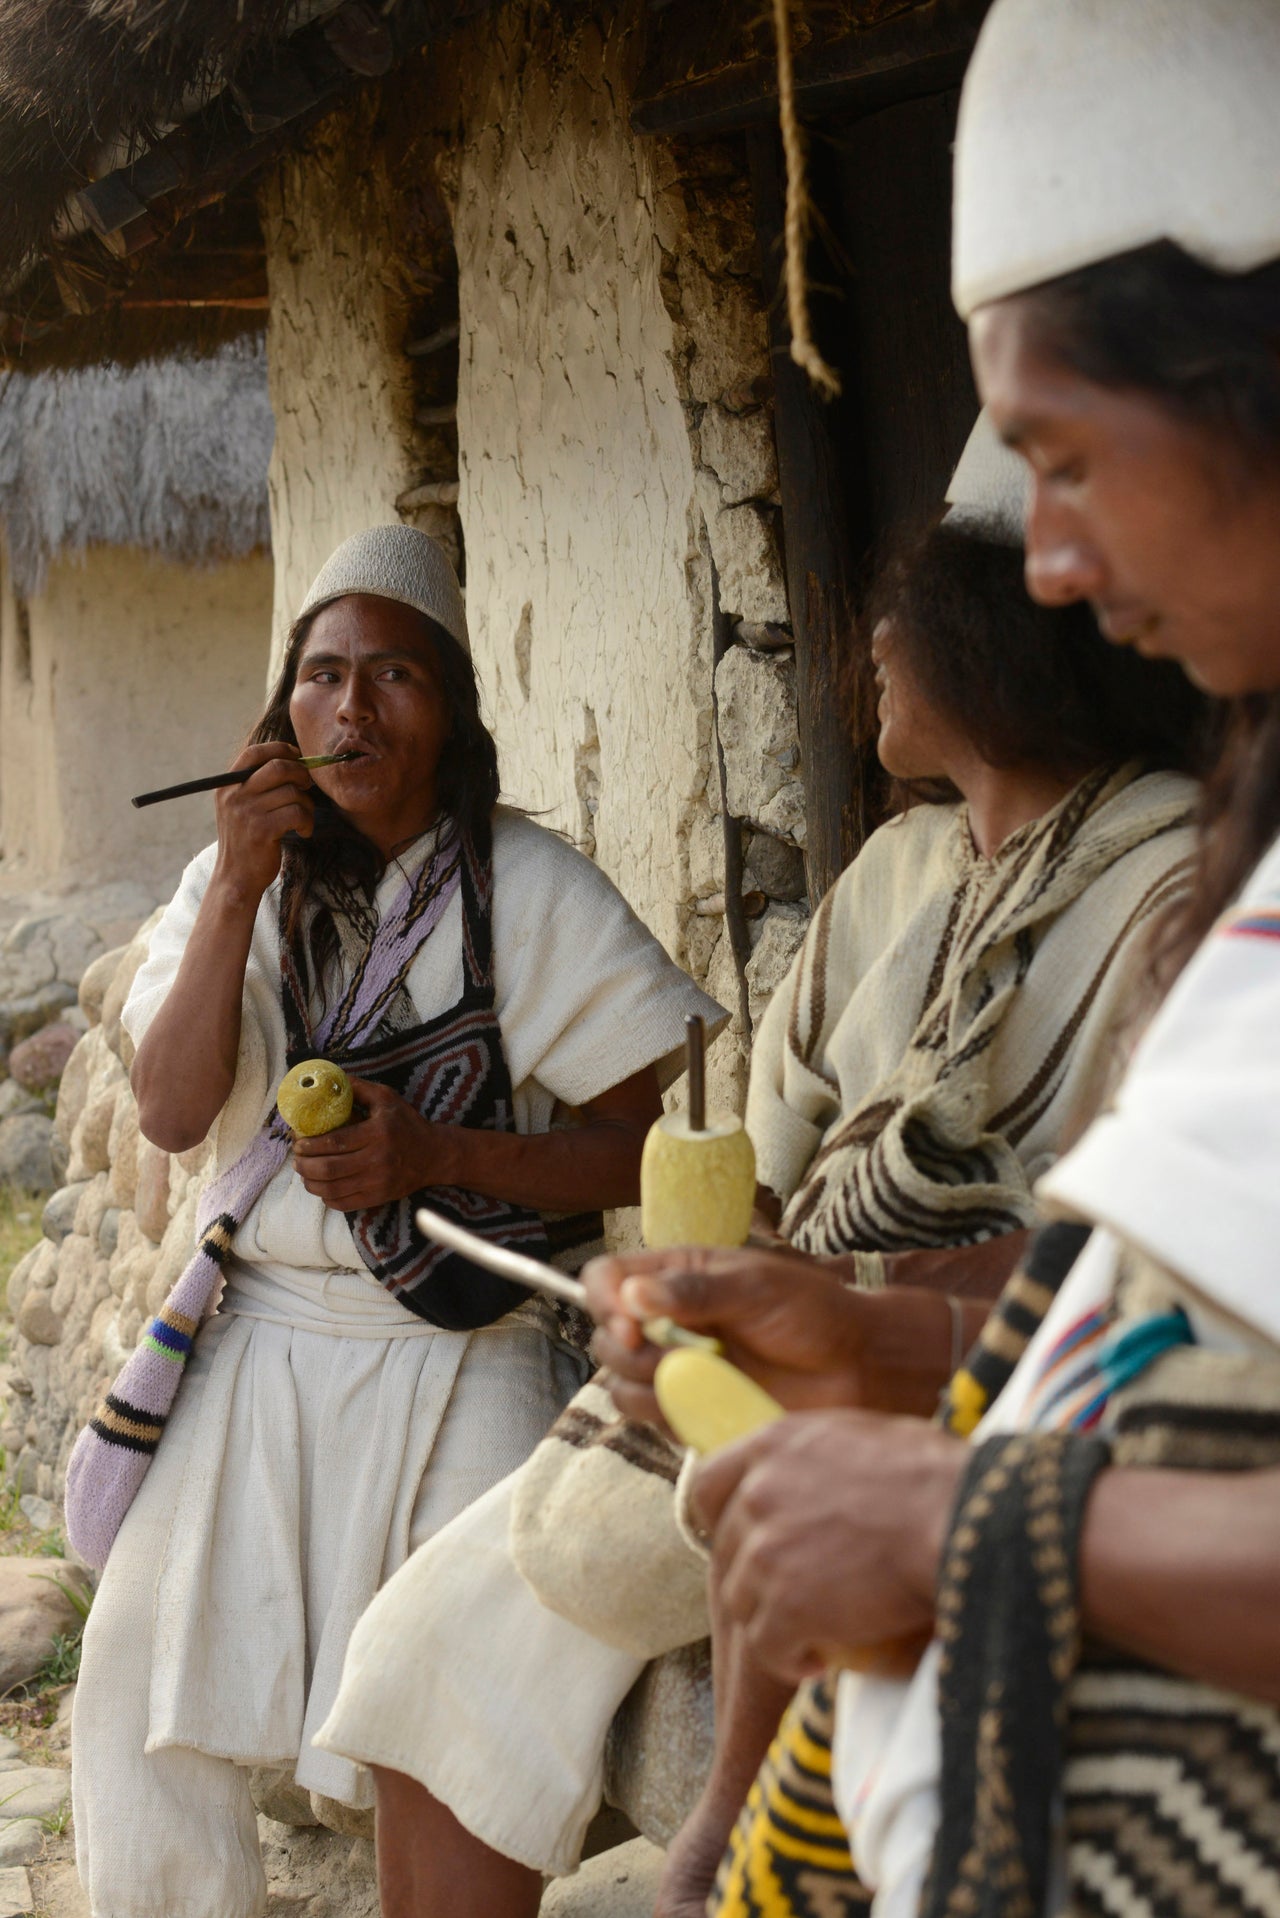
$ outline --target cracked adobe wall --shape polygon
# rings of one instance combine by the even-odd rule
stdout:
[[[386,168],[369,163],[379,141],[376,94],[335,115],[267,179],[260,194],[269,283],[268,372],[276,429],[268,479],[276,570],[271,662],[274,671],[295,612],[312,578],[334,547],[353,532],[396,518],[395,501],[412,477],[409,425],[411,405],[407,367],[399,355],[405,325],[400,280],[394,264],[397,226],[394,197]]]
[[[229,763],[259,710],[271,606],[271,558],[262,553],[204,568],[181,565],[134,548],[93,546],[84,555],[55,558],[41,591],[25,603],[15,597],[7,564],[0,610],[0,874],[6,890],[49,882],[139,880],[158,897],[175,884],[187,860],[214,836],[212,800],[207,796],[139,812],[129,797]]]
[[[326,123],[304,152],[285,161],[263,195],[273,301],[268,351],[278,434],[272,472],[277,646],[314,568],[349,530],[396,513],[463,541],[472,642],[509,794],[596,856],[671,951],[728,1006],[761,1005],[803,930],[803,807],[772,433],[772,385],[744,153],[731,146],[678,147],[637,137],[628,124],[627,79],[634,48],[626,18],[598,19],[589,0],[555,9],[513,0]],[[726,881],[726,824],[714,734],[717,684],[733,817],[743,819],[743,901]],[[741,1098],[747,1037],[742,1019],[714,1056],[721,1097]],[[717,676],[713,583],[722,615]]]
[[[589,848],[676,956],[683,956],[687,861],[681,850],[710,772],[710,631],[688,432],[672,366],[674,331],[663,300],[649,156],[627,131],[621,87],[626,45],[588,16],[569,32],[518,4],[489,22],[487,66],[473,75],[463,105],[463,138],[445,179],[453,200],[461,327],[458,406],[462,519],[468,555],[468,607],[477,658],[496,724],[507,791]]]
[[[634,136],[627,119],[628,30],[582,6],[566,24],[520,2],[490,21],[462,108],[462,140],[443,165],[460,271],[459,446],[470,621],[498,732],[508,789],[590,848],[675,955],[731,1009],[740,1003],[742,962],[767,933],[765,994],[803,931],[803,795],[792,698],[759,736],[740,726],[725,742],[736,806],[778,854],[755,862],[769,883],[750,885],[750,920],[735,958],[726,924],[725,829],[714,733],[713,567],[745,681],[767,670],[771,691],[790,660],[773,439],[768,341],[742,154],[716,146],[679,150]],[[715,1059],[722,1096],[736,1102],[744,1086],[745,1036],[740,1019]]]

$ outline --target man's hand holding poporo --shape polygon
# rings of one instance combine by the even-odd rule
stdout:
[[[690,1247],[622,1253],[592,1261],[583,1271],[590,1309],[598,1324],[594,1353],[610,1373],[614,1400],[624,1415],[661,1426],[662,1421],[651,1383],[662,1352],[644,1338],[642,1321],[667,1316],[690,1329],[716,1336],[729,1359],[790,1410],[861,1403],[864,1300],[803,1254],[747,1247],[726,1249]]]
[[[352,1078],[352,1089],[365,1116],[327,1134],[294,1140],[293,1161],[307,1191],[335,1210],[364,1210],[404,1198],[425,1185],[453,1183],[444,1160],[449,1128],[433,1126],[399,1095],[379,1083]]]

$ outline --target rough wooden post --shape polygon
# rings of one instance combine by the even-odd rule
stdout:
[[[811,903],[816,904],[857,850],[865,833],[860,761],[837,689],[845,649],[849,643],[851,538],[832,427],[824,402],[814,393],[804,372],[790,360],[784,303],[770,297],[769,317],[775,390],[775,426],[785,541],[786,573],[796,651],[800,743],[806,794],[806,870]],[[767,299],[778,287],[784,212],[783,184],[777,134],[771,127],[752,130],[748,138],[762,272]]]

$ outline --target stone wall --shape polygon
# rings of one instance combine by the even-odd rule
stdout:
[[[0,893],[124,881],[147,888],[153,901],[171,890],[188,858],[213,836],[212,800],[204,796],[138,812],[129,803],[131,795],[226,765],[262,703],[270,620],[271,560],[262,554],[204,569],[178,565],[131,548],[93,547],[85,557],[54,560],[41,593],[26,602],[17,600],[5,565],[0,618]]]
[[[141,1138],[128,1073],[132,1047],[119,1022],[125,996],[146,951],[151,919],[127,946],[103,954],[87,968],[80,983],[78,1003],[87,1028],[69,1058],[59,1088],[54,1129],[65,1160],[64,1182],[44,1207],[44,1240],[13,1270],[7,1299],[17,1332],[8,1424],[0,1436],[22,1489],[56,1499],[71,1446],[104,1388],[136,1345],[143,1327],[189,1260],[194,1243],[194,1213],[207,1149],[171,1156]]]
[[[156,891],[131,880],[62,891],[0,897],[0,1180],[31,1193],[48,1193],[61,1182],[67,1163],[65,1143],[57,1137],[52,1117],[61,1075],[88,1022],[78,1003],[78,987],[86,968],[108,951],[127,943],[158,903]]]

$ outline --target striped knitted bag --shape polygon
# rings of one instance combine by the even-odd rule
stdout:
[[[213,1297],[237,1228],[287,1157],[292,1142],[289,1130],[275,1108],[239,1160],[205,1189],[197,1213],[197,1250],[75,1445],[67,1469],[65,1505],[69,1541],[87,1565],[100,1569],[155,1454],[200,1326]],[[312,1051],[342,1053],[369,1041],[402,987],[417,954],[450,903],[460,884],[459,842],[447,834],[379,922],[345,992],[308,1036]]]
[[[1196,1914],[1196,1918],[1264,1918],[1280,1910],[1280,1714],[1274,1705],[1157,1668],[1111,1648],[1081,1642],[1076,1563],[1081,1494],[1107,1446],[1091,1435],[1091,1398],[1066,1375],[1045,1407],[1047,1417],[1066,1406],[1071,1430],[1022,1432],[980,1446],[959,1499],[938,1585],[939,1691],[943,1762],[939,1833],[922,1918],[1038,1918],[1047,1876],[1047,1839],[1056,1799],[1065,1811],[1067,1886],[1063,1910],[1075,1918],[1113,1918],[1116,1912]],[[1121,1468],[1222,1472],[1274,1470],[1280,1459],[1280,1367],[1274,1349],[1222,1351],[1176,1339],[1181,1287],[1171,1279],[1145,1313],[1101,1341],[1097,1377],[1104,1383],[1126,1348],[1138,1370],[1110,1395],[1110,1462]],[[1122,1310],[1134,1306],[1141,1269]]]

